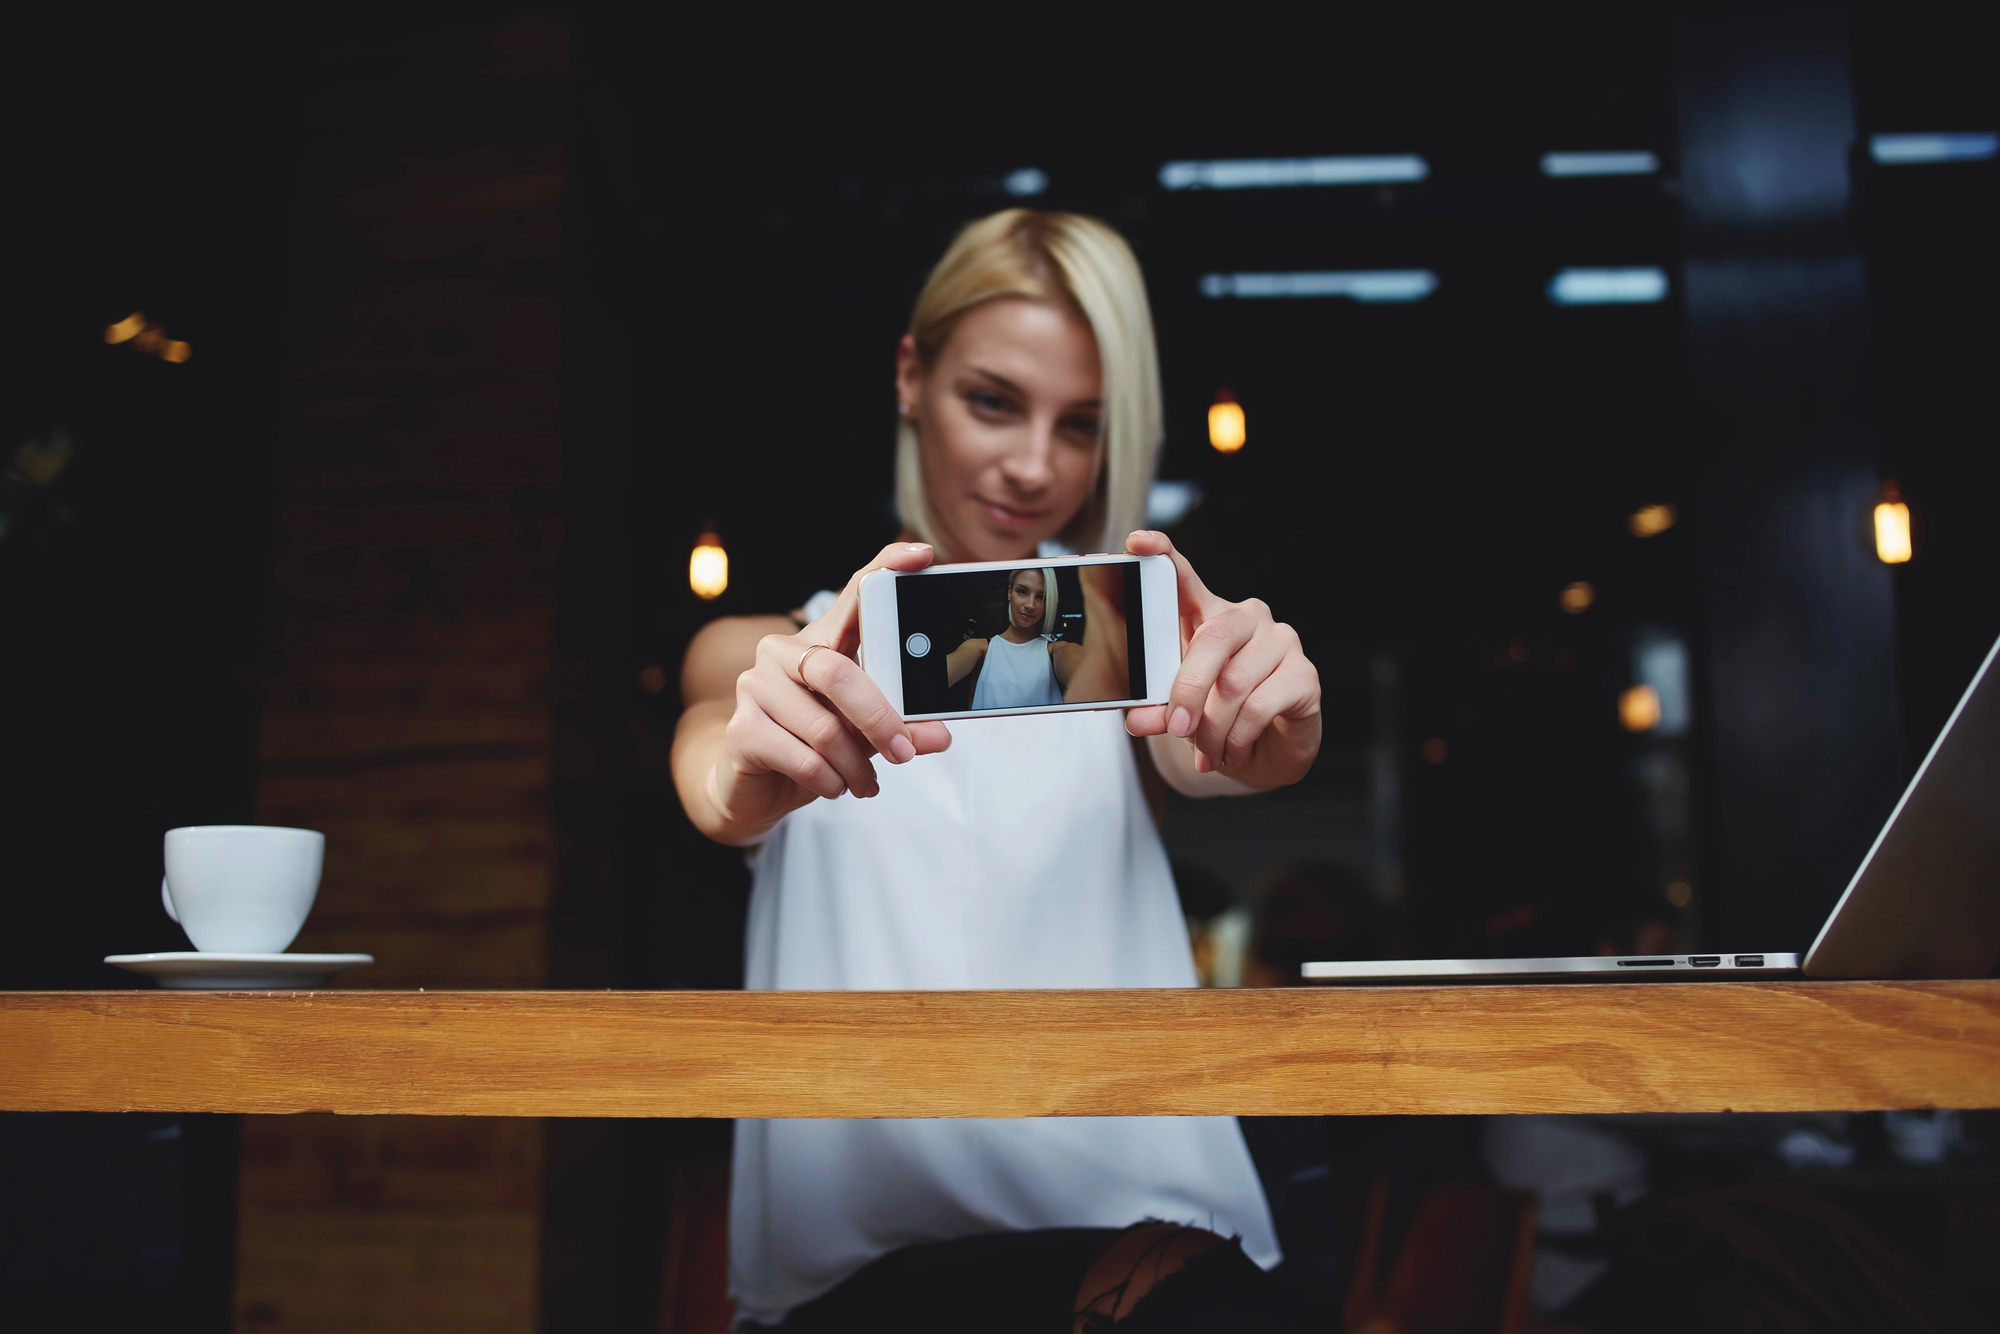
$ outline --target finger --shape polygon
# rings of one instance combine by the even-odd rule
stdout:
[[[1286,714],[1302,702],[1304,682],[1299,679],[1302,675],[1288,662],[1266,678],[1242,704],[1223,743],[1222,764],[1224,768],[1234,768],[1251,762],[1255,748],[1275,719]]]
[[[1195,734],[1196,747],[1219,760],[1233,762],[1229,743],[1244,704],[1283,664],[1295,647],[1296,636],[1286,627],[1267,622],[1257,627],[1250,640],[1231,656],[1216,679]]]
[[[751,768],[780,775],[820,797],[837,798],[847,789],[838,772],[826,759],[759,709],[738,710],[729,723],[730,739],[735,750]]]
[[[1184,737],[1194,732],[1209,704],[1209,695],[1229,661],[1251,638],[1267,616],[1261,603],[1252,602],[1234,605],[1200,625],[1190,638],[1169,697],[1169,733]]]
[[[759,641],[757,665],[751,675],[776,680],[817,694],[861,734],[867,746],[898,764],[912,760],[919,751],[908,726],[888,703],[880,689],[851,658],[821,643],[808,642],[814,632],[810,627],[796,636],[768,636]]]
[[[895,763],[905,763],[919,753],[909,727],[888,701],[877,684],[850,658],[833,650],[808,654],[799,665],[805,686],[824,698],[871,747]]]
[[[921,722],[907,724],[907,731],[915,744],[917,754],[921,755],[945,752],[950,747],[952,738],[948,728],[942,722]]]
[[[813,750],[832,766],[848,789],[861,797],[874,796],[879,787],[872,762],[874,750],[835,710],[791,682],[774,683],[766,678],[753,678],[746,687],[755,705],[779,726]]]
[[[1129,734],[1136,737],[1159,735],[1167,732],[1169,711],[1166,705],[1135,707],[1126,711],[1126,727]]]
[[[927,567],[935,557],[934,549],[927,543],[896,542],[884,547],[874,559],[853,574],[830,609],[804,630],[810,641],[825,643],[851,656],[858,644],[858,597],[860,584],[869,574],[884,568],[902,571],[912,571]]]

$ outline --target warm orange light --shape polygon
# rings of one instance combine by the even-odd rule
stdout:
[[[1444,739],[1433,737],[1424,742],[1421,749],[1422,756],[1429,763],[1435,765],[1444,763],[1449,754],[1449,747]]]
[[[1210,442],[1217,451],[1232,453],[1242,448],[1247,440],[1246,419],[1242,406],[1226,390],[1208,410],[1208,426]]]
[[[1641,684],[1629,688],[1619,696],[1619,720],[1626,730],[1636,733],[1648,731],[1657,727],[1661,719],[1661,704],[1657,692],[1651,685]]]
[[[1628,519],[1628,529],[1635,537],[1648,538],[1663,533],[1674,526],[1678,518],[1677,509],[1671,504],[1649,504],[1634,512]]]
[[[1593,585],[1587,581],[1578,581],[1566,585],[1559,595],[1559,604],[1564,611],[1571,614],[1580,614],[1591,606],[1595,599],[1595,591]]]
[[[1666,886],[1665,895],[1670,904],[1677,908],[1685,908],[1691,900],[1691,887],[1685,882],[1676,881]]]
[[[661,664],[653,663],[642,669],[638,677],[640,687],[646,694],[659,694],[665,689],[667,682],[666,670]]]
[[[128,343],[133,347],[171,363],[185,363],[192,355],[191,345],[184,341],[170,339],[163,328],[146,320],[142,312],[135,312],[125,319],[107,327],[104,332],[104,341],[113,345]]]
[[[689,568],[690,589],[703,600],[715,600],[725,591],[728,583],[728,558],[719,536],[713,533],[704,533],[699,537],[690,557]]]
[[[1882,563],[1897,564],[1910,561],[1913,554],[1909,510],[1894,480],[1886,482],[1873,512],[1876,552]]]

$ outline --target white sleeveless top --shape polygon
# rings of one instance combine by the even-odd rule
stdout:
[[[874,799],[818,800],[786,817],[754,854],[745,983],[751,989],[914,989],[1192,987],[1197,980],[1165,853],[1145,804],[1121,713],[1108,711],[953,722],[951,749],[898,766],[875,761],[882,792]],[[1245,1251],[1266,1268],[1280,1260],[1274,1226],[1240,1130],[1233,1118],[1124,1118],[737,1121],[731,1209],[731,1285],[741,1318],[769,1325],[881,1254],[905,1244],[995,1231],[1064,1226],[1121,1227],[1150,1216],[1242,1235]]]
[[[970,707],[974,709],[1035,707],[1063,703],[1062,690],[1056,679],[1048,639],[1039,635],[1023,643],[1013,643],[1000,634],[991,638],[981,664]]]

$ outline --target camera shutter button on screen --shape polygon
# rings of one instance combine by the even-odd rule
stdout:
[[[905,645],[906,651],[912,658],[920,658],[924,656],[930,651],[931,643],[927,635],[920,632],[911,634],[906,640]]]

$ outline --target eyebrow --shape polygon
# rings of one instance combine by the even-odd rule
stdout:
[[[1026,397],[1026,391],[1020,386],[1006,377],[982,367],[973,366],[968,368],[974,374],[989,380],[1019,396]],[[1072,404],[1064,410],[1086,409],[1101,410],[1103,406],[1102,399],[1087,399]]]

